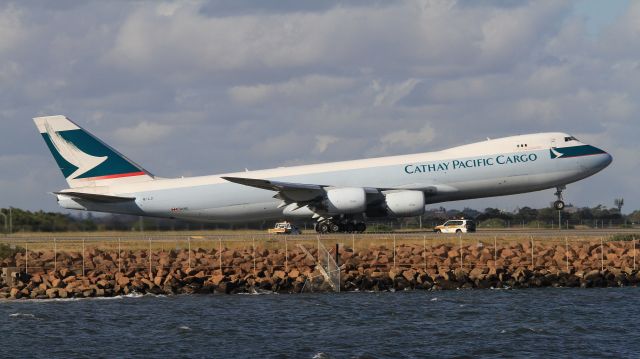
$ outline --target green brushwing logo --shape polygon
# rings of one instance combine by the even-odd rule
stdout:
[[[42,134],[44,140],[54,157],[65,178],[72,180],[125,174],[143,172],[143,170],[130,162],[122,156],[93,136],[81,129],[57,132],[47,127],[46,132]]]

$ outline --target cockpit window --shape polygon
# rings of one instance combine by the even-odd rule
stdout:
[[[578,141],[577,138],[576,138],[573,136],[568,136],[570,137],[566,137],[564,138],[565,142],[574,141]]]

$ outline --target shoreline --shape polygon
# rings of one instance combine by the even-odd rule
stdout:
[[[237,294],[258,291],[280,293],[348,291],[381,291],[561,287],[609,287],[636,286],[640,284],[635,241],[603,242],[586,241],[561,244],[540,242],[506,243],[500,247],[477,243],[459,246],[452,243],[432,245],[405,243],[390,247],[381,245],[355,250],[344,245],[338,246],[338,269],[334,261],[336,249],[308,243],[289,247],[246,244],[237,248],[222,247],[218,249],[120,250],[89,248],[83,252],[51,251],[19,252],[1,261],[4,276],[0,284],[0,299],[35,299],[113,297],[133,293],[163,295],[196,294]]]

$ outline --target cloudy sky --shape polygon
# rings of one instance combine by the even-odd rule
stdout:
[[[448,0],[319,2],[290,0],[269,2],[258,0],[161,2],[155,1],[1,1],[0,5],[0,207],[59,210],[50,192],[67,186],[30,119],[38,115],[65,114],[155,174],[166,177],[212,174],[232,171],[430,151],[494,137],[543,131],[566,131],[613,154],[614,162],[604,172],[568,187],[565,200],[578,206],[613,205],[613,198],[625,197],[624,213],[639,208],[640,144],[640,2],[616,1],[452,1]],[[553,199],[553,189],[536,193],[444,204],[448,208],[491,206],[509,210],[522,206],[544,207]]]

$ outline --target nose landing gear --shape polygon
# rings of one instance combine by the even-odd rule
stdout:
[[[560,186],[556,187],[557,191],[554,193],[557,198],[553,205],[556,210],[560,211],[564,209],[565,208],[565,204],[563,200],[562,191],[567,188],[565,187],[567,186]]]

